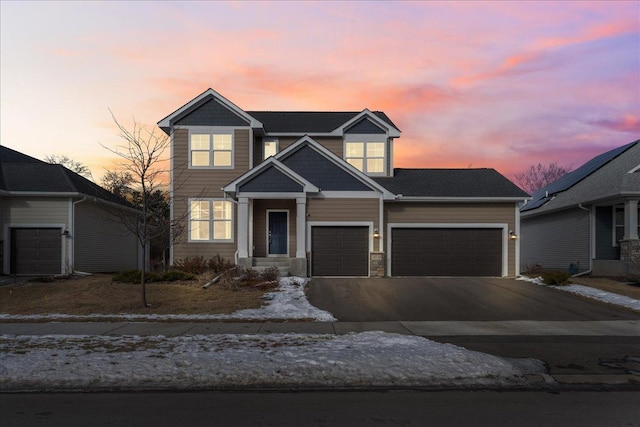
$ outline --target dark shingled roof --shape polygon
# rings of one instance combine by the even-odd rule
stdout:
[[[393,177],[375,177],[374,180],[395,194],[413,197],[447,197],[474,198],[478,197],[485,198],[526,198],[530,196],[494,169],[409,169],[395,168]]]
[[[264,128],[267,133],[297,133],[301,134],[312,133],[328,133],[343,125],[361,113],[362,112],[323,112],[301,111],[294,112],[276,111],[247,111],[247,113],[263,124]],[[372,113],[383,121],[397,129],[397,127],[383,112],[376,111]]]
[[[562,192],[567,190],[594,172],[602,167],[634,145],[640,143],[640,139],[625,145],[596,156],[577,169],[567,174],[550,184],[534,193],[531,201],[530,201],[520,209],[523,212],[539,208],[553,198],[555,194]]]
[[[0,190],[12,192],[64,193],[76,193],[100,199],[132,208],[131,204],[94,183],[61,165],[47,163],[0,145]]]

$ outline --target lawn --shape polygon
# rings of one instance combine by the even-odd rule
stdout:
[[[0,287],[0,313],[16,315],[45,314],[59,313],[76,315],[99,314],[225,314],[244,309],[259,308],[262,304],[261,298],[265,292],[264,288],[244,288],[236,289],[215,285],[203,290],[202,285],[206,279],[199,280],[165,283],[147,283],[147,300],[152,306],[146,308],[142,307],[141,285],[113,282],[111,275],[97,274],[84,277],[75,277],[48,283],[26,282]]]

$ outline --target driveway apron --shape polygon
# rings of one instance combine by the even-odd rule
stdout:
[[[306,294],[311,304],[332,313],[340,321],[358,322],[363,321],[493,321],[516,320],[561,321],[618,320],[640,319],[640,314],[550,288],[512,279],[490,278],[396,278],[374,279],[344,278],[312,278]]]

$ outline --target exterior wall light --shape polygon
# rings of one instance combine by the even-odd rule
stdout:
[[[379,238],[380,236],[379,231],[376,227],[376,229],[374,229],[373,233],[373,237],[375,238]]]
[[[514,230],[510,230],[509,233],[509,235],[510,239],[515,240],[519,237],[512,231]]]

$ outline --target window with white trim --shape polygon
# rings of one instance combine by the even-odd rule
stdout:
[[[625,220],[624,207],[614,207],[613,220],[613,239],[614,237],[613,245],[614,247],[619,246],[619,242],[624,239],[625,224]],[[640,222],[638,225],[638,233],[640,236]],[[638,218],[640,218],[640,207],[638,213]]]
[[[190,133],[190,166],[196,168],[229,168],[233,167],[233,133]]]
[[[356,168],[365,173],[371,175],[383,175],[385,172],[385,142],[354,141],[345,143],[345,160]]]
[[[189,241],[233,242],[233,204],[229,201],[213,199],[190,200],[189,225]]]
[[[278,140],[274,138],[270,139],[264,139],[264,151],[263,160],[265,160],[269,157],[276,155],[278,151]]]

